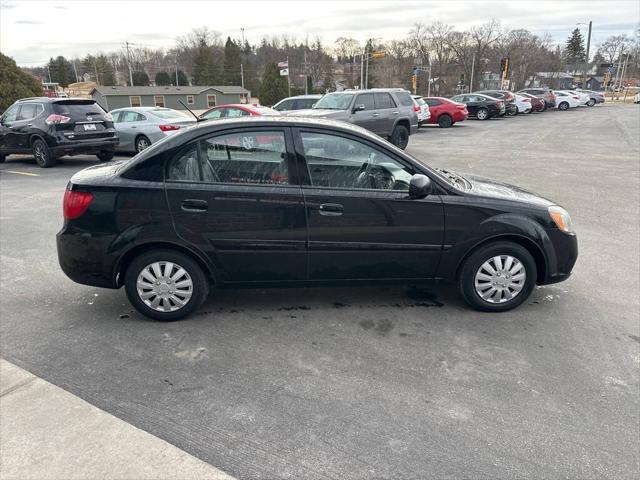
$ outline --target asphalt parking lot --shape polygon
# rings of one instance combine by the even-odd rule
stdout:
[[[580,258],[568,282],[539,288],[521,308],[504,314],[483,314],[469,310],[454,290],[410,291],[399,288],[341,288],[215,291],[199,312],[183,322],[155,323],[134,312],[123,292],[80,286],[65,278],[56,261],[55,234],[62,225],[61,204],[65,185],[72,173],[96,163],[95,157],[72,157],[50,170],[39,169],[28,156],[0,164],[1,353],[4,358],[241,479],[374,478],[406,479],[456,477],[635,478],[640,469],[639,437],[640,407],[640,158],[638,105],[609,105],[486,121],[468,121],[446,130],[430,126],[411,138],[408,151],[429,164],[513,183],[555,200],[570,212],[579,237]]]

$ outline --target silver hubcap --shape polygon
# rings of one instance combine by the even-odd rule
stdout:
[[[524,265],[516,258],[508,255],[494,256],[482,264],[475,276],[475,289],[477,294],[484,300],[489,303],[502,303],[510,301],[518,295],[524,287],[526,280],[526,271]]]
[[[143,138],[142,138],[138,140],[138,151],[141,151],[149,147],[149,144],[147,140]]]
[[[479,119],[485,119],[487,115],[487,112],[483,110],[479,110],[477,115]]]
[[[43,147],[38,143],[35,148],[34,155],[37,161],[41,163],[43,163],[45,159],[45,155]]]
[[[141,300],[149,307],[160,312],[174,312],[184,307],[189,301],[193,293],[193,282],[186,270],[177,264],[170,262],[155,262],[145,267],[140,273],[137,280],[137,292]]]

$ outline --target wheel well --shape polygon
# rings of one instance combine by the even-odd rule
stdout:
[[[396,124],[396,126],[400,125],[405,127],[409,133],[410,131],[410,123],[409,121],[405,119],[400,119]]]
[[[509,241],[518,244],[527,250],[532,256],[536,264],[537,273],[536,284],[543,282],[546,277],[547,266],[545,257],[541,249],[532,241],[525,237],[517,235],[502,235],[504,236],[493,237],[484,241],[481,243],[476,245],[466,253],[459,263],[456,272],[456,280],[458,279],[463,265],[469,256],[480,248],[492,243],[499,241]]]
[[[140,133],[135,137],[134,144],[142,137],[147,138],[148,141],[149,139],[145,134],[141,133]]]
[[[33,146],[33,142],[37,139],[39,139],[46,143],[47,143],[41,136],[37,134],[32,134],[29,140],[29,144],[31,148]]]
[[[124,284],[124,277],[129,266],[134,259],[138,256],[149,251],[158,249],[169,250],[173,250],[185,254],[194,260],[201,267],[203,272],[209,279],[211,283],[215,284],[215,278],[214,273],[208,264],[198,254],[187,248],[175,244],[164,242],[153,242],[136,246],[125,253],[117,263],[114,274],[115,283],[119,287]]]

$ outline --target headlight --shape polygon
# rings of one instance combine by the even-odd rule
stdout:
[[[569,213],[563,208],[559,206],[552,206],[548,208],[549,214],[551,218],[558,228],[562,231],[566,233],[574,233],[573,227]]]

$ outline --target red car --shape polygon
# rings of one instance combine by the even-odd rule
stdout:
[[[518,94],[528,98],[531,100],[532,108],[530,112],[528,113],[531,113],[535,111],[537,112],[541,112],[545,110],[545,100],[541,98],[534,95],[528,93],[520,92]]]
[[[225,105],[218,105],[206,111],[199,116],[201,119],[214,120],[225,118],[234,118],[246,116],[278,115],[281,113],[271,108],[257,105],[243,104],[227,104]]]
[[[469,115],[465,104],[459,103],[443,97],[422,97],[429,107],[431,116],[427,123],[432,124],[438,124],[441,128],[446,128],[450,127],[457,122],[465,121]]]

